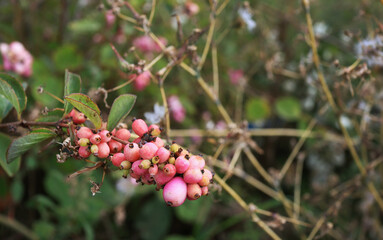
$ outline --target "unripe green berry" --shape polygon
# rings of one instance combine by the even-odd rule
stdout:
[[[98,146],[96,145],[92,145],[91,147],[91,151],[93,154],[97,154],[99,149],[98,150]]]
[[[78,142],[78,146],[79,145],[83,147],[87,146],[90,142],[88,138],[80,138]]]
[[[121,163],[121,164],[119,168],[122,170],[129,170],[130,169],[132,164],[130,164],[132,163],[128,161],[124,161],[122,162]]]
[[[170,157],[168,161],[170,164],[175,164],[176,159],[174,157]]]
[[[157,164],[159,161],[160,160],[158,156],[154,156],[151,160],[151,161],[153,164]]]
[[[139,168],[144,169],[149,169],[151,165],[151,161],[149,160],[144,160],[140,163]]]

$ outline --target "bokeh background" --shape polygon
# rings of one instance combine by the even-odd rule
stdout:
[[[318,73],[313,62],[304,10],[300,1],[268,0],[192,1],[200,8],[194,15],[186,10],[187,0],[157,0],[154,18],[151,28],[154,33],[167,39],[168,45],[178,47],[176,13],[179,17],[184,37],[189,36],[196,28],[208,30],[212,3],[228,4],[217,17],[212,46],[216,47],[219,78],[219,96],[223,105],[231,117],[250,134],[248,139],[232,138],[213,134],[229,129],[213,102],[206,95],[194,77],[179,67],[174,67],[163,84],[167,96],[177,96],[185,110],[185,119],[171,118],[172,138],[196,152],[213,156],[221,143],[227,143],[218,160],[228,166],[236,150],[245,142],[254,141],[262,151],[251,150],[271,176],[277,176],[311,120],[317,119],[312,134],[304,143],[283,180],[270,187],[283,192],[293,202],[298,160],[303,162],[301,189],[301,220],[312,224],[308,227],[284,223],[276,217],[262,217],[282,239],[298,239],[308,235],[317,221],[324,215],[325,223],[316,235],[325,239],[383,239],[382,213],[352,159],[334,113],[330,108],[318,111],[328,103],[318,80]],[[175,208],[167,207],[154,187],[137,185],[122,178],[119,171],[108,172],[100,193],[92,197],[90,180],[99,181],[103,171],[95,171],[81,175],[67,182],[65,177],[87,165],[82,161],[70,160],[60,165],[56,160],[59,143],[46,148],[35,148],[23,155],[19,170],[10,176],[0,168],[0,216],[13,219],[27,228],[39,239],[152,239],[180,240],[203,239],[270,239],[254,222],[249,215],[217,184],[212,185],[210,195]],[[65,69],[81,75],[83,91],[99,104],[105,119],[108,111],[97,88],[110,89],[127,81],[128,75],[121,71],[110,43],[131,63],[143,58],[148,63],[160,53],[130,52],[135,39],[145,34],[120,16],[133,16],[126,7],[113,8],[112,1],[67,0],[55,1],[33,0],[0,0],[0,42],[20,41],[33,56],[33,75],[27,79],[16,75],[23,83],[28,95],[27,107],[22,119],[36,120],[45,108],[52,110],[63,105],[47,94],[39,94],[36,88],[40,87],[62,99]],[[376,160],[367,177],[382,195],[380,158],[382,151],[382,108],[383,4],[376,0],[349,1],[313,0],[310,8],[322,71],[340,109],[341,121],[348,131],[365,166]],[[228,176],[227,183],[248,203],[252,203],[261,209],[288,216],[281,201],[270,197],[250,185],[248,175],[266,184],[245,154],[241,153],[236,167],[247,174]],[[128,127],[133,116],[143,118],[145,112],[152,112],[155,104],[163,104],[158,85],[154,80],[140,92],[132,83],[108,95],[108,104],[121,93],[137,94],[136,104],[127,120]],[[200,73],[209,85],[214,85],[212,52],[208,52],[207,59]],[[21,232],[0,223],[0,239],[23,239]],[[139,13],[149,15],[152,8],[152,0],[130,0]],[[16,111],[2,107],[2,123],[16,121]],[[1,128],[2,133],[15,137],[25,134],[26,130]],[[207,36],[206,32],[196,41],[197,53],[201,57]],[[163,58],[150,70],[153,74],[167,65],[169,59]],[[228,174],[224,169],[211,166],[221,176]],[[114,20],[107,19],[110,10],[114,11]],[[194,133],[190,129],[202,129],[204,134]]]

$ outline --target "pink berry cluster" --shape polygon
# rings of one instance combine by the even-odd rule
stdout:
[[[93,130],[87,127],[79,127],[76,131],[78,150],[78,156],[81,158],[87,158],[92,154],[99,158],[110,159],[113,165],[122,170],[125,178],[129,175],[137,181],[143,184],[156,185],[156,190],[163,189],[163,197],[167,205],[175,207],[183,204],[186,199],[195,200],[209,193],[208,186],[212,182],[213,176],[212,172],[205,168],[205,161],[203,157],[199,155],[192,155],[189,151],[182,148],[177,144],[165,145],[165,142],[159,136],[163,129],[156,125],[150,125],[149,128],[143,119],[134,119],[132,125],[132,130],[138,137],[131,142],[131,132],[126,128],[115,129],[110,132],[104,129],[98,130]],[[72,115],[73,122],[77,124],[81,124],[78,118],[82,119],[81,114],[75,111]]]

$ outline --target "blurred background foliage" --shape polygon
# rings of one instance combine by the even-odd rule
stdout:
[[[313,116],[319,121],[314,131],[321,137],[309,138],[302,149],[302,156],[305,160],[302,181],[302,206],[311,218],[319,218],[336,200],[328,191],[357,175],[358,171],[342,139],[326,137],[328,133],[341,136],[334,114],[329,109],[323,114],[317,113],[326,101],[319,84],[306,34],[307,27],[300,1],[268,0],[249,1],[257,27],[250,32],[237,12],[245,1],[231,0],[218,18],[214,43],[218,48],[219,94],[223,105],[235,120],[247,120],[250,129],[286,128],[304,130]],[[71,161],[58,165],[55,155],[59,148],[57,144],[41,151],[37,147],[0,172],[0,211],[2,215],[11,217],[26,226],[41,239],[157,239],[176,240],[209,239],[268,239],[267,235],[253,223],[247,214],[217,185],[208,197],[173,208],[166,207],[160,194],[151,186],[136,186],[121,179],[120,173],[109,172],[99,195],[91,196],[89,179],[100,179],[103,172],[93,171],[66,182],[66,176],[84,167],[84,162]],[[32,77],[22,80],[27,91],[28,103],[23,119],[36,120],[45,106],[52,109],[63,105],[46,94],[39,94],[36,89],[41,86],[47,91],[59,97],[63,96],[65,68],[82,76],[83,90],[98,102],[105,119],[107,111],[101,96],[95,93],[100,86],[109,89],[127,81],[110,46],[112,42],[121,53],[128,52],[134,38],[144,35],[134,25],[119,18],[109,27],[105,20],[105,11],[111,8],[107,1],[71,0],[52,1],[36,0],[0,0],[0,42],[21,41],[34,57]],[[371,67],[371,74],[348,81],[337,73],[344,66],[349,66],[357,60],[354,44],[367,38],[372,38],[383,30],[383,5],[378,1],[370,0],[356,1],[313,0],[311,4],[311,11],[326,79],[337,98],[338,104],[343,103],[344,122],[353,138],[359,143],[358,149],[366,163],[381,156],[380,119],[382,112],[377,100],[382,89],[382,69]],[[328,220],[333,222],[336,233],[330,236],[336,239],[382,239],[381,211],[372,211],[377,208],[365,187],[356,187],[352,194]],[[197,129],[216,128],[221,118],[213,102],[206,97],[194,78],[180,68],[175,68],[166,79],[164,84],[167,95],[178,95],[186,111],[186,119],[182,123],[172,122],[172,129]],[[265,153],[256,155],[263,166],[272,173],[283,166],[298,138],[286,136],[252,137]],[[166,38],[169,45],[180,46],[176,34],[174,12],[182,12],[185,0],[158,0],[152,28],[155,34]],[[109,95],[108,104],[121,93],[134,93],[138,98],[130,116],[143,117],[144,112],[151,112],[155,103],[162,103],[158,85],[152,82],[144,91],[136,91],[130,84]],[[253,202],[260,208],[286,215],[282,204],[244,182],[243,178],[231,177],[227,182],[248,202]],[[210,2],[194,0],[201,10],[197,15],[183,18],[183,31],[186,37],[196,28],[204,29],[209,26]],[[221,139],[206,137],[199,143],[188,137],[175,139],[196,151],[213,155]],[[289,199],[294,197],[295,162],[280,185]],[[292,225],[286,224],[275,229],[283,239],[298,239],[299,235]],[[130,2],[140,13],[149,15],[152,0],[131,0]],[[243,85],[231,83],[228,72],[232,69],[242,70],[247,81]],[[22,239],[21,234],[0,224],[0,239]],[[212,63],[210,53],[201,73],[209,84],[213,84]],[[241,155],[239,164],[248,174],[261,179],[246,157]],[[8,106],[1,106],[2,122],[15,121],[16,113]],[[8,145],[10,140],[6,135],[17,136],[23,134],[1,129],[0,144]],[[363,107],[357,108],[363,103],[369,107],[367,127],[361,128]],[[224,150],[221,156],[224,162],[229,162],[235,150],[235,145]],[[376,179],[378,189],[383,189],[380,183],[382,170],[378,168],[372,178]],[[163,58],[152,69],[153,74],[166,65],[167,60]],[[206,40],[206,33],[196,44],[200,55]],[[138,56],[148,62],[155,57],[137,52]],[[137,62],[135,54],[129,53],[126,57],[129,62]],[[0,156],[4,161],[5,149],[0,147]],[[122,13],[129,16],[130,12],[125,8],[121,8]],[[105,4],[103,9],[98,8],[101,3]],[[17,174],[17,164],[22,164]],[[349,92],[354,87],[354,96]]]

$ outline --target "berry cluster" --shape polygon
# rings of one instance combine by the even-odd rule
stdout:
[[[164,140],[159,137],[162,130],[158,125],[150,125],[149,128],[143,119],[134,119],[132,125],[132,131],[139,136],[130,142],[131,134],[127,128],[114,129],[111,133],[107,130],[93,130],[87,127],[79,127],[76,131],[78,150],[78,156],[82,158],[87,158],[92,154],[99,158],[110,159],[113,165],[117,167],[123,171],[123,177],[130,176],[143,184],[156,185],[157,190],[163,189],[163,197],[167,205],[175,207],[182,205],[186,198],[190,200],[195,200],[209,193],[208,186],[212,181],[213,176],[212,172],[205,168],[205,161],[203,157],[199,155],[192,155],[189,151],[182,148],[177,144],[165,145]],[[74,123],[81,125],[82,117],[81,113],[74,112],[70,114]]]

